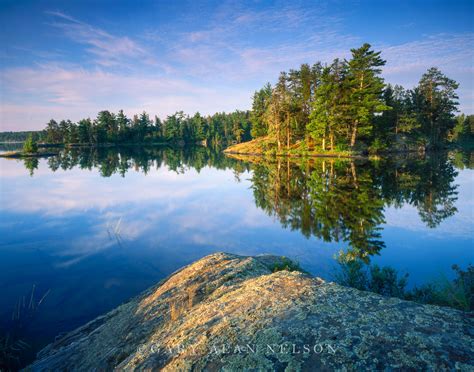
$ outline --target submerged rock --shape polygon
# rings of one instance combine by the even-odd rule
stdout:
[[[218,253],[206,257],[178,271],[137,297],[54,342],[40,352],[37,359],[27,370],[162,370],[171,371],[206,370],[236,371],[244,370],[281,370],[289,371],[308,370],[424,370],[453,369],[468,370],[474,368],[474,323],[472,314],[435,306],[423,305],[340,286],[298,271],[273,271],[282,264],[282,258],[271,256],[247,257]]]

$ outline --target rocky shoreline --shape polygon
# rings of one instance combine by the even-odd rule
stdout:
[[[151,370],[180,371],[220,370],[224,371],[247,370],[311,371],[324,370],[470,370],[474,367],[474,314],[445,308],[400,300],[337,285],[299,271],[280,270],[286,262],[284,258],[273,256],[246,257],[217,252],[179,270],[132,300],[64,336],[42,350],[34,363],[25,369],[29,371],[58,370]]]

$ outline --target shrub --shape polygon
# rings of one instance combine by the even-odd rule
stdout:
[[[408,281],[408,274],[400,275],[397,270],[391,267],[380,267],[376,265],[369,265],[358,259],[349,259],[344,255],[339,255],[338,260],[340,268],[339,273],[336,274],[336,282],[342,285],[373,292],[389,297],[396,297],[421,303],[452,307],[460,310],[469,311],[474,310],[474,267],[470,263],[465,271],[454,265],[452,267],[456,274],[456,278],[451,281],[446,279],[414,288],[410,290],[406,290],[406,286]]]
[[[367,272],[364,268],[364,262],[358,259],[354,260],[349,260],[344,256],[339,256],[338,261],[340,267],[340,271],[336,275],[336,282],[342,285],[352,287],[361,290],[367,290],[368,276]]]
[[[465,272],[456,265],[452,265],[452,269],[456,272],[456,278],[452,281],[447,280],[446,278],[439,283],[435,291],[435,303],[441,305],[453,307],[467,311],[474,310],[474,267],[470,263]]]
[[[26,153],[36,153],[38,150],[38,146],[35,140],[32,135],[33,134],[29,134],[23,146],[23,151]]]
[[[281,257],[281,261],[279,262],[274,263],[270,268],[272,272],[285,271],[297,271],[304,272],[304,271],[300,266],[299,264],[285,257]]]
[[[400,278],[398,272],[394,268],[388,267],[384,267],[380,268],[377,264],[370,267],[370,280],[368,283],[368,290],[385,296],[394,297],[399,297],[403,298],[405,293],[405,289],[407,282],[408,274],[406,274]]]

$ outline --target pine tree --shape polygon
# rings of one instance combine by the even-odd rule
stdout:
[[[136,141],[140,142],[145,141],[146,138],[151,128],[152,123],[150,119],[148,114],[144,111],[143,111],[139,118],[136,136]]]
[[[90,119],[83,119],[78,122],[78,142],[81,143],[92,143],[93,140],[92,135],[92,124]]]
[[[389,109],[376,119],[377,124],[374,129],[374,140],[379,140],[387,145],[391,145],[393,141],[397,140],[400,134],[409,135],[415,137],[420,126],[416,113],[414,109],[413,94],[412,90],[405,90],[402,86],[398,85],[392,87],[389,83],[386,87],[383,93],[383,100],[385,104]]]
[[[46,141],[49,143],[59,143],[63,141],[59,125],[54,119],[52,119],[47,123],[46,130]]]
[[[263,88],[255,92],[253,96],[252,110],[250,119],[252,124],[251,134],[253,138],[264,136],[268,134],[268,126],[265,120],[265,114],[268,108],[270,101],[272,93],[272,87],[268,82]]]
[[[316,89],[315,94],[315,99],[312,105],[313,108],[307,128],[313,139],[317,141],[321,140],[321,146],[324,151],[328,143],[331,150],[333,150],[337,141],[342,137],[347,134],[348,112],[348,107],[347,103],[348,97],[348,90],[346,84],[347,64],[336,59],[331,66],[324,68],[321,75],[319,85]]]
[[[453,80],[444,75],[441,71],[434,67],[432,67],[423,75],[415,91],[418,96],[417,103],[417,111],[419,115],[423,133],[427,139],[429,147],[437,147],[446,139],[448,132],[454,127],[454,114],[457,110],[458,101],[458,97],[455,91],[459,85]]]
[[[121,142],[127,141],[130,139],[129,130],[129,123],[130,121],[126,116],[123,111],[124,110],[120,110],[116,116],[116,121],[118,129],[118,137],[119,141],[123,141]]]
[[[352,57],[348,64],[348,75],[347,80],[350,91],[349,101],[351,117],[350,130],[350,146],[354,148],[358,136],[363,135],[367,136],[371,133],[373,124],[373,117],[375,112],[382,112],[388,108],[382,101],[381,96],[384,86],[383,78],[380,77],[381,71],[380,67],[385,65],[385,61],[380,56],[381,52],[375,52],[371,50],[371,45],[366,43],[361,47],[357,49],[351,49]]]
[[[277,141],[277,150],[281,151],[284,143],[287,149],[289,148],[291,140],[291,122],[290,99],[289,93],[287,87],[287,74],[283,71],[280,75],[278,83],[273,90],[269,106],[268,106],[265,117],[268,124],[268,134]]]

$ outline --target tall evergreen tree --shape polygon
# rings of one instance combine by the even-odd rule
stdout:
[[[253,96],[252,110],[251,113],[250,120],[252,124],[252,129],[251,134],[254,138],[267,135],[268,133],[268,126],[265,119],[265,114],[268,108],[270,101],[272,93],[272,87],[268,82],[263,88],[255,92]]]
[[[439,69],[432,67],[423,75],[415,91],[417,98],[417,110],[422,127],[423,134],[426,136],[429,147],[437,147],[444,141],[448,133],[454,127],[454,115],[457,110],[458,101],[458,97],[455,91],[459,85],[453,80],[444,75]]]
[[[348,124],[348,95],[349,91],[347,85],[347,64],[336,59],[332,65],[324,68],[320,79],[320,83],[315,92],[315,99],[313,103],[313,110],[310,116],[310,120],[307,126],[307,130],[316,141],[320,140],[322,148],[324,151],[328,142],[331,150],[333,150],[336,143],[343,135],[347,136]]]
[[[129,141],[130,139],[129,128],[130,130],[129,125],[130,121],[124,113],[121,109],[116,116],[116,122],[118,129],[118,140],[122,141]]]
[[[81,143],[88,143],[92,142],[92,124],[90,119],[83,119],[78,122],[78,142]]]
[[[385,61],[380,56],[381,52],[375,52],[371,50],[370,44],[366,43],[357,49],[351,49],[352,57],[348,62],[348,84],[350,91],[349,101],[351,121],[350,126],[350,146],[354,148],[358,136],[365,136],[370,135],[373,125],[373,117],[375,112],[382,112],[388,108],[382,101],[381,96],[384,86],[384,82],[381,76],[381,67],[385,65]]]
[[[63,141],[62,135],[60,130],[59,125],[54,119],[52,119],[47,123],[46,128],[46,141],[50,143],[59,143]]]
[[[401,134],[415,137],[420,126],[416,113],[413,100],[413,92],[409,90],[405,90],[402,86],[398,85],[392,87],[389,83],[383,93],[383,98],[385,105],[390,108],[376,119],[377,124],[374,129],[374,139],[379,139],[387,145],[394,141],[396,141]]]

